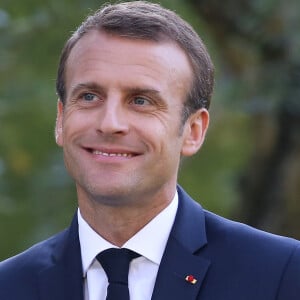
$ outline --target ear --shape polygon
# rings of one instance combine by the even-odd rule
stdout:
[[[201,147],[204,141],[209,122],[209,113],[206,109],[202,108],[197,111],[189,117],[184,126],[184,138],[181,153],[184,156],[190,156],[196,153]]]
[[[55,129],[55,137],[57,145],[62,146],[63,146],[63,140],[62,129],[63,113],[63,109],[64,109],[62,101],[58,100],[57,105],[57,113]]]

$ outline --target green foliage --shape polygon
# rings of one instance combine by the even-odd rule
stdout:
[[[56,113],[56,103],[55,84],[57,63],[64,41],[90,11],[98,8],[105,1],[87,0],[24,0],[20,1],[2,0],[0,10],[0,186],[0,236],[2,241],[0,249],[0,259],[16,253],[33,243],[58,231],[68,224],[76,206],[76,195],[72,181],[64,169],[61,151],[55,144],[53,131]],[[206,43],[216,65],[216,88],[211,111],[212,115],[210,129],[203,149],[193,158],[184,161],[180,175],[179,181],[187,190],[193,196],[206,207],[229,217],[239,201],[239,177],[255,147],[252,128],[253,116],[262,111],[269,110],[282,100],[285,65],[275,64],[262,64],[262,54],[255,41],[261,42],[260,28],[274,36],[278,30],[282,30],[289,39],[289,49],[290,61],[299,61],[300,46],[299,37],[300,30],[299,19],[300,3],[295,0],[290,0],[288,6],[285,2],[265,0],[252,1],[252,9],[258,13],[254,16],[249,13],[238,17],[238,25],[244,33],[251,31],[255,33],[252,41],[246,41],[242,36],[219,36],[219,43],[213,35],[213,24],[201,17],[195,8],[200,1],[164,0],[162,4],[178,12],[195,27]],[[270,26],[262,28],[262,22],[276,7],[276,17],[270,19]],[[229,12],[234,15],[234,6]],[[228,1],[234,3],[239,1]]]

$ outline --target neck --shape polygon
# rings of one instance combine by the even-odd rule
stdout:
[[[125,205],[110,205],[105,201],[101,202],[79,197],[79,207],[82,216],[89,225],[100,235],[105,239],[116,246],[121,247],[125,243],[148,223],[164,209],[170,204],[174,196],[174,192],[167,195],[154,198],[149,201],[144,201],[138,205],[133,203]],[[159,198],[159,201],[155,200]]]

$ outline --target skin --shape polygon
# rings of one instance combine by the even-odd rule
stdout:
[[[67,62],[66,75],[66,101],[65,105],[58,101],[56,128],[56,143],[63,148],[66,168],[75,181],[78,195],[78,202],[82,216],[96,232],[104,238],[117,246],[121,246],[169,204],[175,194],[178,170],[181,156],[190,156],[197,152],[203,143],[209,120],[208,110],[201,109],[189,117],[185,124],[181,125],[181,111],[193,78],[191,66],[185,53],[173,42],[156,42],[130,39],[92,30],[81,38],[72,50]]]

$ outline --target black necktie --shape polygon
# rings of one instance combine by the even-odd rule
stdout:
[[[140,255],[128,249],[122,248],[121,249],[115,248],[110,248],[98,254],[96,258],[99,261],[107,275],[109,284],[107,290],[107,295],[106,300],[129,300],[128,279],[129,263],[130,265],[131,260],[139,256]]]

